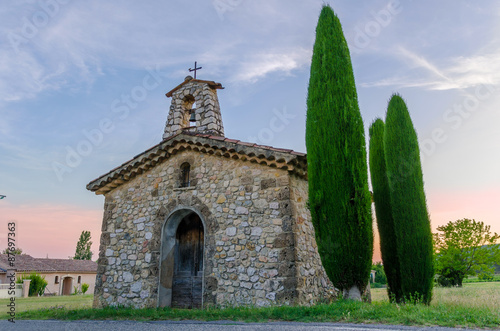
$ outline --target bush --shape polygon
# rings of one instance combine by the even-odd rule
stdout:
[[[81,287],[81,290],[84,295],[87,291],[89,287],[89,284],[85,283],[83,283]]]
[[[478,275],[478,279],[482,281],[493,281],[494,279],[493,274],[489,273],[481,273]]]
[[[31,279],[29,290],[29,296],[42,296],[48,283],[45,279],[45,276],[40,276],[42,275],[35,273],[37,272],[33,272],[28,275],[22,275],[18,277],[16,282],[19,283],[23,283],[23,280],[27,279]]]
[[[387,284],[387,278],[385,273],[384,268],[381,262],[378,262],[372,266],[372,270],[376,271],[375,272],[375,276],[374,283],[378,283],[383,285]]]

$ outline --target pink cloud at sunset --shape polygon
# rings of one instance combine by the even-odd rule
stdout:
[[[78,207],[67,205],[51,205],[47,204],[39,205],[26,205],[14,206],[4,201],[1,206],[0,227],[0,247],[3,251],[7,246],[6,234],[7,232],[7,223],[12,220],[16,221],[16,247],[22,248],[23,252],[34,257],[65,258],[74,256],[77,242],[82,231],[86,230],[91,232],[92,249],[93,255],[92,260],[96,260],[98,256],[99,244],[101,232],[102,214],[103,210],[88,210]]]

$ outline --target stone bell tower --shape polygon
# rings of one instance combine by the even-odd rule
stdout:
[[[167,93],[166,96],[172,99],[163,137],[165,139],[181,132],[187,132],[207,134],[224,137],[224,132],[219,104],[217,94],[217,89],[223,89],[222,85],[213,81],[208,81],[196,79],[188,75],[182,83]]]

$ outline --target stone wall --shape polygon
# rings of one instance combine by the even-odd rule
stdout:
[[[297,270],[297,287],[298,301],[303,305],[311,305],[320,302],[329,302],[337,297],[337,292],[325,272],[319,255],[315,238],[315,232],[310,213],[307,208],[308,192],[308,183],[295,175],[291,177],[291,201],[294,208],[294,219],[295,219],[293,231],[295,235],[296,260]]]
[[[170,109],[165,128],[163,138],[167,138],[175,134],[182,132],[183,129],[189,128],[193,132],[209,134],[219,136],[224,136],[224,130],[221,117],[220,107],[217,95],[217,90],[210,87],[208,83],[204,81],[193,80],[191,76],[186,77],[187,83],[173,93]],[[196,120],[194,127],[190,128],[190,112],[195,102],[195,116]]]
[[[314,234],[305,205],[307,193],[307,182],[297,177],[290,178],[288,171],[257,164],[189,151],[184,151],[109,192],[106,196],[94,306],[123,305],[137,307],[155,307],[158,302],[158,287],[161,267],[160,254],[162,229],[170,212],[186,207],[196,210],[205,222],[204,277],[204,306],[214,304],[223,306],[234,305],[309,304],[316,302],[328,288],[315,246]],[[185,161],[191,164],[191,187],[180,188],[180,167]]]

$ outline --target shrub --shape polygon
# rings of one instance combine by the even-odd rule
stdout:
[[[87,291],[89,287],[89,284],[85,283],[83,283],[81,287],[81,290],[84,295]]]
[[[29,279],[31,280],[29,290],[29,296],[42,296],[48,283],[45,279],[45,276],[40,276],[42,275],[35,273],[37,272],[33,272],[28,275],[25,274],[18,277],[16,282],[19,283],[23,283],[24,278],[25,279]]]
[[[376,271],[375,272],[375,276],[374,283],[387,284],[387,278],[382,263],[378,262],[372,266],[372,270]]]
[[[493,274],[489,273],[481,273],[478,275],[478,279],[482,281],[493,281],[494,279],[494,278]]]

